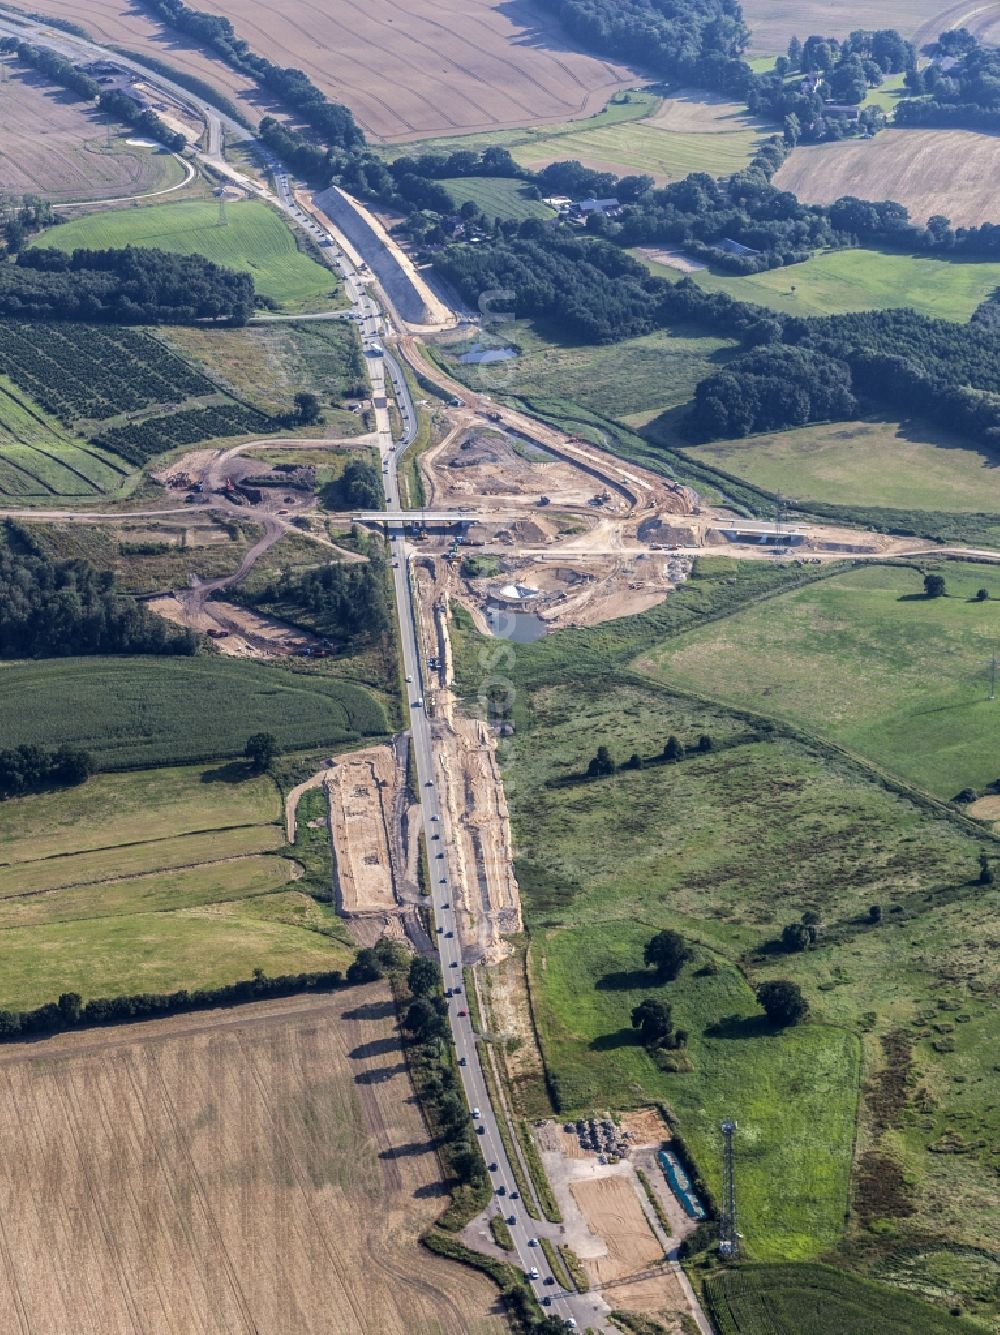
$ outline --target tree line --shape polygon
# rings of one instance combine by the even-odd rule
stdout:
[[[232,68],[248,76],[295,111],[300,119],[321,137],[327,146],[349,153],[364,146],[364,136],[347,106],[331,101],[300,69],[280,66],[253,51],[247,42],[238,36],[229,20],[220,15],[197,10],[178,0],[140,0],[140,5],[168,26],[208,47]]]
[[[129,324],[217,322],[245,325],[256,310],[253,276],[221,266],[198,255],[174,254],[160,250],[130,247],[100,250],[78,249],[70,253],[54,248],[38,247],[20,251],[14,263],[0,264],[0,315],[19,319],[125,323]]]
[[[0,750],[0,798],[5,799],[56,787],[74,786],[84,782],[93,773],[94,763],[90,752],[66,744],[54,749],[28,745],[19,747]]]
[[[198,642],[192,632],[174,627],[119,592],[113,572],[98,571],[85,560],[54,560],[43,552],[26,534],[7,520],[0,555],[0,658],[33,658],[112,654],[194,654]]]
[[[54,1033],[76,1028],[131,1022],[215,1007],[235,1005],[308,991],[328,991],[344,986],[345,980],[342,970],[302,973],[269,977],[260,969],[256,969],[251,978],[216,987],[161,993],[145,993],[93,999],[85,1002],[78,992],[62,993],[57,1000],[26,1011],[0,1010],[0,1041],[9,1041],[24,1037]]]

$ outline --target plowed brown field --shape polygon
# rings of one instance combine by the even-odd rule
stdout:
[[[328,95],[349,105],[366,131],[388,141],[560,121],[595,112],[616,90],[634,83],[636,76],[622,66],[575,51],[552,17],[528,0],[412,0],[402,8],[388,0],[292,0],[276,7],[271,0],[201,0],[197,8],[225,14],[253,48],[278,63],[302,68]],[[39,0],[34,10],[82,23],[97,39],[156,54],[171,64],[207,79],[244,103],[244,109],[258,117],[265,108],[246,93],[249,85],[225,66],[180,44],[126,0],[55,0]]]
[[[437,1168],[402,1060],[387,990],[382,984],[330,996],[297,998],[0,1048],[0,1331],[49,1335],[237,1335],[502,1335],[505,1325],[487,1314],[496,1293],[483,1278],[422,1251],[416,1236],[441,1209]]]

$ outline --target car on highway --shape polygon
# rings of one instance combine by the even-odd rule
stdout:
[[[482,1115],[478,1106],[474,1106],[472,1109],[471,1115],[473,1119],[478,1119]]]
[[[449,930],[445,934],[447,938],[451,939],[454,935],[453,931]]]
[[[517,1216],[512,1214],[513,1215],[508,1216],[506,1221],[509,1226],[515,1226],[517,1222]]]
[[[450,967],[453,968],[458,968],[458,961],[452,961]]]
[[[545,1277],[543,1283],[546,1285],[554,1285],[556,1281],[553,1275],[549,1275]]]
[[[515,1189],[510,1192],[511,1199],[519,1199],[519,1192]]]
[[[431,821],[435,823],[439,821],[439,817],[436,813],[431,816]]]
[[[445,929],[442,925],[438,925],[436,930],[438,934],[443,934]]]
[[[537,1237],[529,1237],[527,1246],[534,1248],[539,1246],[539,1241]]]
[[[543,1306],[548,1307],[552,1305],[552,1299],[551,1295],[544,1295],[541,1301]]]
[[[531,1267],[527,1272],[527,1278],[533,1281],[539,1279],[539,1271],[537,1267]]]
[[[433,788],[433,781],[428,779],[425,783],[425,788]]]
[[[407,684],[411,684],[413,680],[412,674],[406,674],[405,680]]]
[[[460,1067],[465,1067],[467,1064],[467,1059],[463,1056],[458,1059],[458,1063]]]
[[[479,1124],[477,1127],[477,1134],[483,1136],[485,1135],[486,1131],[485,1125]]]
[[[457,1012],[459,1017],[463,1017],[467,1016],[468,1012],[464,1009],[461,1009]]]
[[[423,697],[417,697],[413,702],[413,707],[419,708],[423,706]]]
[[[488,1171],[492,1173],[498,1171],[498,1164],[495,1162],[491,1162],[488,1166]]]
[[[447,884],[447,879],[446,877],[442,877],[441,879],[440,877],[440,884]]]

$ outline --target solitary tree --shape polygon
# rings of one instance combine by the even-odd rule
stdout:
[[[615,763],[611,756],[607,746],[601,745],[592,759],[588,767],[588,774],[592,777],[604,776],[614,774],[616,767]]]
[[[274,735],[267,732],[260,732],[249,737],[245,746],[244,755],[250,762],[256,773],[263,773],[269,770],[278,754],[277,740]]]
[[[789,980],[779,980],[766,981],[757,990],[757,998],[769,1021],[775,1026],[784,1027],[798,1023],[808,1013],[808,1004],[797,984]]]
[[[938,598],[946,595],[946,583],[944,577],[938,574],[929,574],[924,576],[924,589],[926,598]]]
[[[714,745],[712,737],[708,734],[704,734],[699,737],[698,746],[699,752],[706,753],[712,750]]]
[[[632,1027],[638,1030],[641,1041],[648,1049],[661,1046],[668,1042],[673,1032],[672,1015],[670,1005],[652,998],[647,998],[634,1007],[631,1013]]]
[[[406,1028],[421,1042],[426,1042],[434,1038],[443,1037],[447,1031],[447,1021],[434,1004],[432,999],[425,997],[419,997],[408,1007],[405,1020]]]
[[[357,953],[355,959],[349,966],[346,974],[347,982],[353,985],[379,980],[384,976],[384,970],[374,950],[370,948],[361,948]]]
[[[988,601],[990,596],[988,589],[984,587],[980,587],[975,596],[977,601],[982,602]]]
[[[783,927],[781,935],[781,948],[788,953],[794,953],[806,950],[812,944],[809,926],[800,923],[790,923]]]
[[[995,879],[993,871],[987,856],[985,853],[980,853],[980,870],[978,879],[979,885],[992,885]]]
[[[643,762],[641,757],[638,752],[634,752],[624,764],[623,769],[634,770],[640,770],[643,766]]]
[[[303,425],[313,424],[318,421],[320,414],[320,400],[315,394],[307,391],[299,391],[294,395],[295,409],[295,415],[298,422]]]
[[[665,929],[653,936],[646,944],[644,951],[644,959],[647,966],[653,968],[661,981],[669,981],[675,979],[684,963],[692,958],[692,953],[682,936],[674,930]]]
[[[682,759],[684,755],[684,748],[676,736],[671,735],[668,739],[663,749],[662,755],[664,760],[671,762]]]
[[[882,922],[882,907],[878,904],[874,904],[869,907],[868,916],[869,923],[876,925]]]

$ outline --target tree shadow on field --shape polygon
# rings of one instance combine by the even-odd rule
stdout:
[[[381,1150],[378,1157],[382,1160],[390,1160],[411,1157],[417,1157],[434,1152],[441,1142],[437,1139],[411,1142]]]
[[[707,1027],[704,1032],[707,1037],[726,1039],[748,1039],[773,1036],[779,1032],[768,1020],[765,1015],[757,1015],[747,1016],[733,1015],[724,1018]]]
[[[377,1085],[388,1081],[399,1075],[403,1074],[408,1070],[404,1061],[393,1066],[380,1067],[358,1073],[354,1078],[355,1083],[359,1085]]]
[[[347,1020],[375,1020],[386,1019],[394,1015],[394,1006],[391,1000],[366,1003],[344,1012],[343,1018]]]
[[[363,1059],[386,1055],[399,1052],[400,1046],[398,1038],[392,1035],[376,1039],[359,1045],[350,1051],[347,1055],[352,1059]]]
[[[593,1051],[609,1051],[636,1045],[638,1041],[638,1031],[631,1028],[622,1028],[615,1032],[598,1036],[591,1040],[588,1046]]]
[[[243,782],[256,775],[253,767],[245,760],[235,760],[218,767],[204,770],[199,778],[202,783],[222,782],[231,784]]]
[[[656,983],[655,977],[649,970],[641,968],[627,970],[615,971],[602,976],[595,983],[595,989],[602,991],[632,991],[649,988]]]
[[[927,602],[937,601],[937,599],[931,597],[927,593],[921,592],[899,595],[896,601],[905,603],[918,602],[922,603]]]
[[[448,1189],[444,1183],[440,1181],[430,1182],[416,1188],[412,1194],[414,1199],[440,1199],[449,1195]]]

